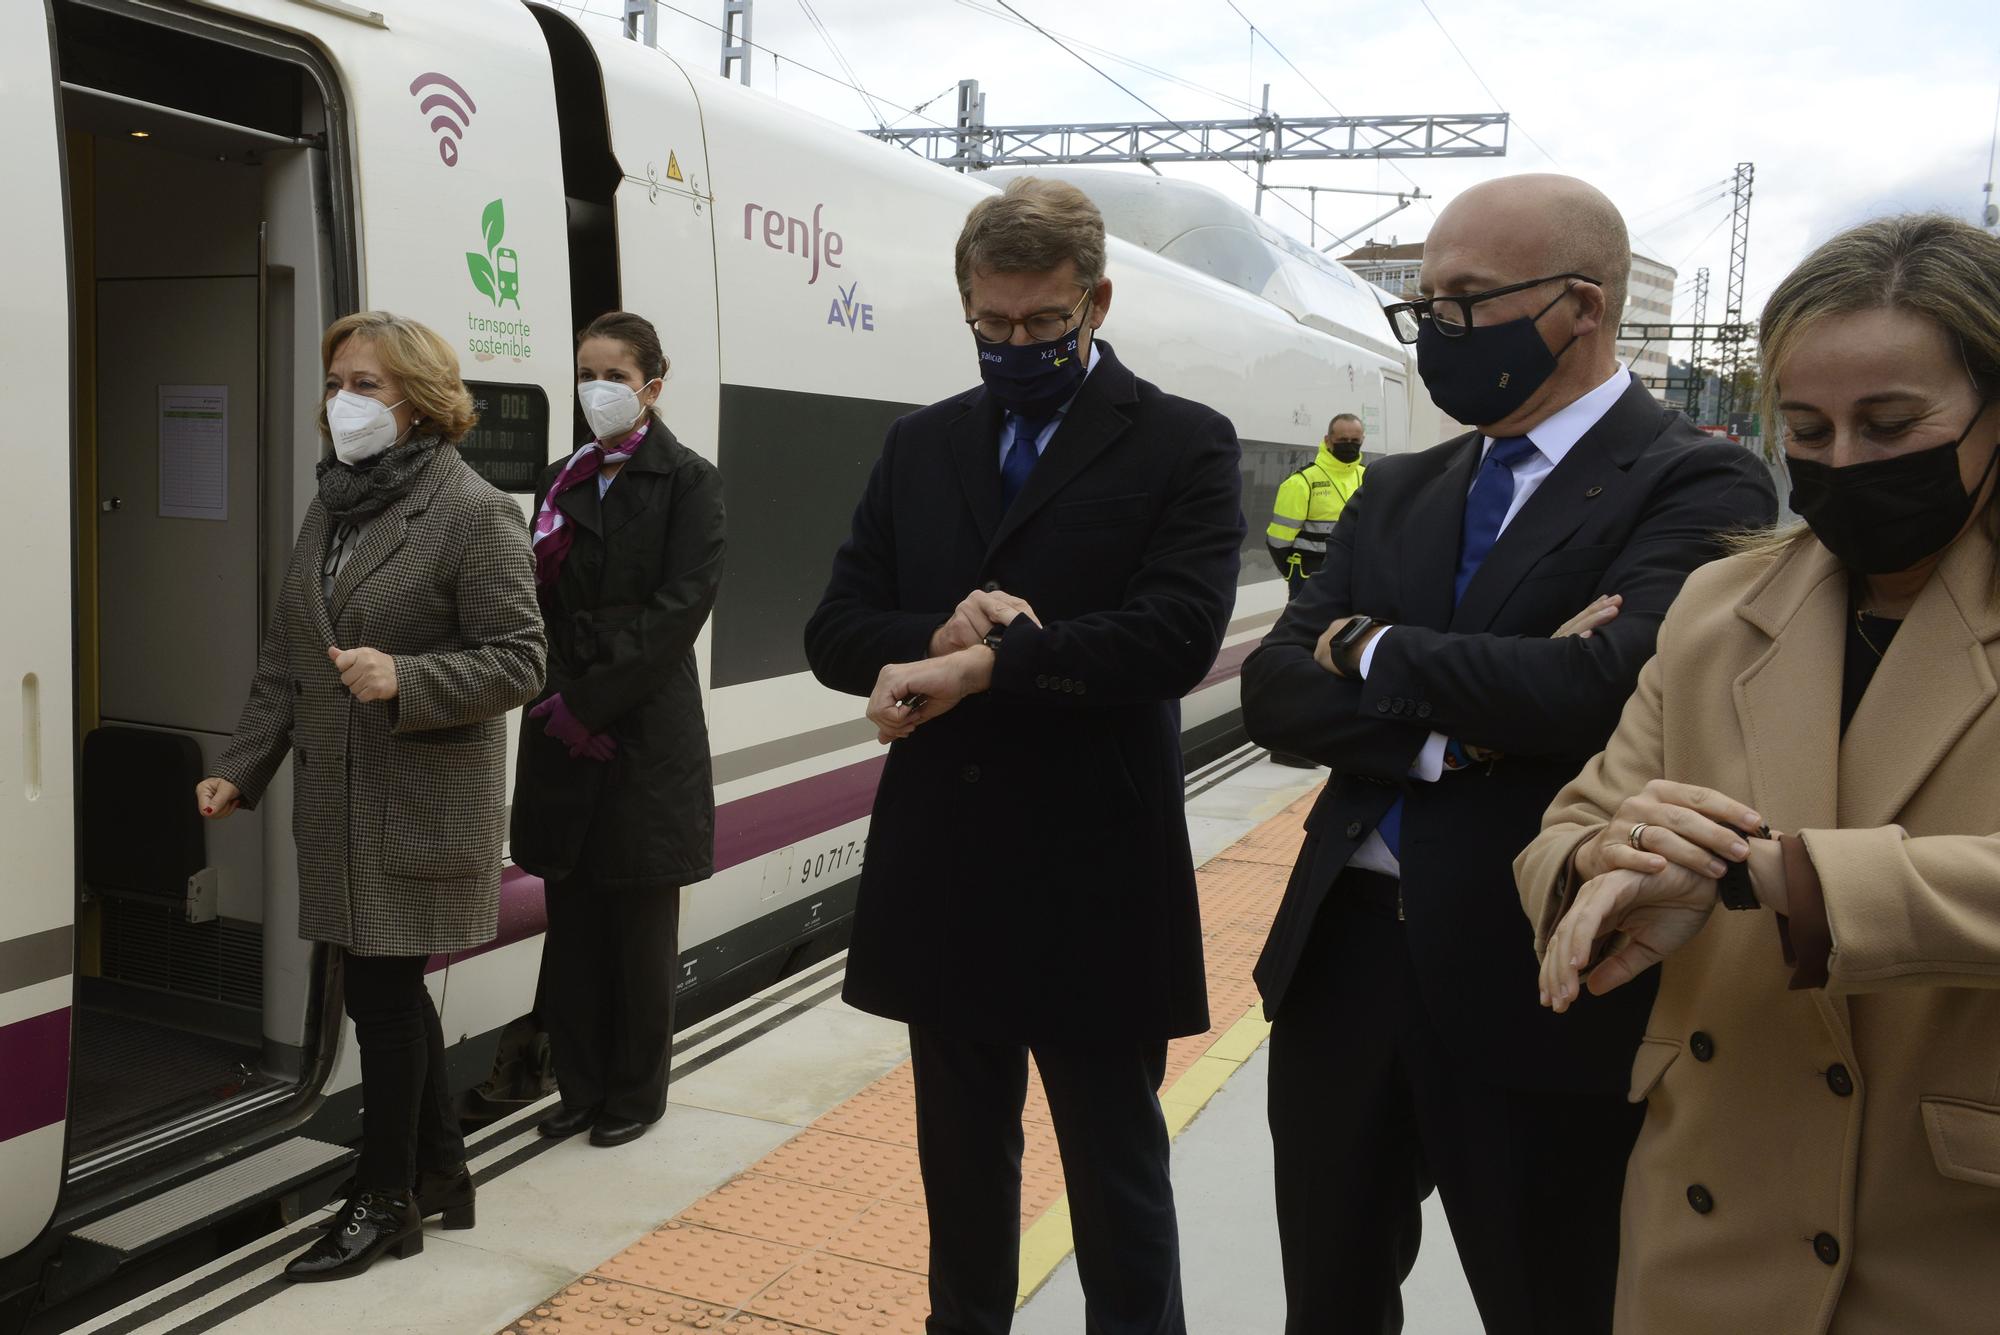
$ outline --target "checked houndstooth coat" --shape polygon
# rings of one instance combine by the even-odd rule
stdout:
[[[329,518],[319,499],[309,506],[233,742],[214,771],[240,788],[246,808],[260,799],[288,749],[295,753],[293,828],[300,864],[300,935],[365,955],[417,955],[473,948],[494,936],[505,817],[505,714],[533,697],[543,681],[546,649],[526,528],[515,502],[478,477],[452,446],[441,445],[409,491],[365,525],[327,600],[322,587]],[[328,646],[373,648],[395,657],[398,698],[367,703],[354,700],[326,653]]]

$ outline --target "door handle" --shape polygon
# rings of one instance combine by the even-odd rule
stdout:
[[[122,497],[113,496],[100,502],[100,509],[104,512],[108,513],[121,510],[123,505]]]

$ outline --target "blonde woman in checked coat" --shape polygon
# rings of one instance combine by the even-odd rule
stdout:
[[[453,448],[477,420],[452,348],[426,326],[380,311],[340,319],[324,336],[325,400],[319,421],[330,442],[232,744],[195,795],[204,815],[217,819],[258,802],[287,753],[293,755],[301,935],[337,948],[362,1062],[363,1141],[352,1197],[323,1237],[286,1270],[291,1279],[324,1281],[360,1273],[386,1250],[403,1257],[421,1249],[423,1216],[442,1212],[446,1228],[472,1226],[474,1193],[445,1088],[441,1027],[423,980],[429,955],[480,946],[495,934],[504,819],[505,714],[537,693],[546,654],[525,524],[515,503],[478,477]]]

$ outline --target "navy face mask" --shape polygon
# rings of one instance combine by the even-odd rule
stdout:
[[[1048,415],[1070,400],[1087,373],[1087,361],[1079,352],[1082,335],[1081,327],[1052,341],[1024,345],[987,343],[976,340],[982,378],[994,400],[1007,410],[1033,419]]]
[[[1816,460],[1785,456],[1792,487],[1789,507],[1807,523],[1816,538],[1852,572],[1873,575],[1906,571],[1951,544],[1971,516],[1974,500],[2000,456],[1998,449],[1970,494],[1959,477],[1958,450],[1979,418],[1973,423],[1954,441],[1869,462],[1835,467]]]
[[[1560,353],[1551,353],[1539,332],[1537,322],[1569,294],[1568,288],[1535,315],[1492,326],[1473,326],[1453,337],[1438,332],[1435,320],[1424,320],[1418,334],[1417,352],[1420,375],[1437,406],[1456,421],[1479,427],[1502,421],[1516,412],[1555,371]]]

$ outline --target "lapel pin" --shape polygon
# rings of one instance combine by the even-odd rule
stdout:
[[[1587,499],[1594,498],[1602,494],[1603,490],[1602,486],[1592,486],[1585,494]]]

